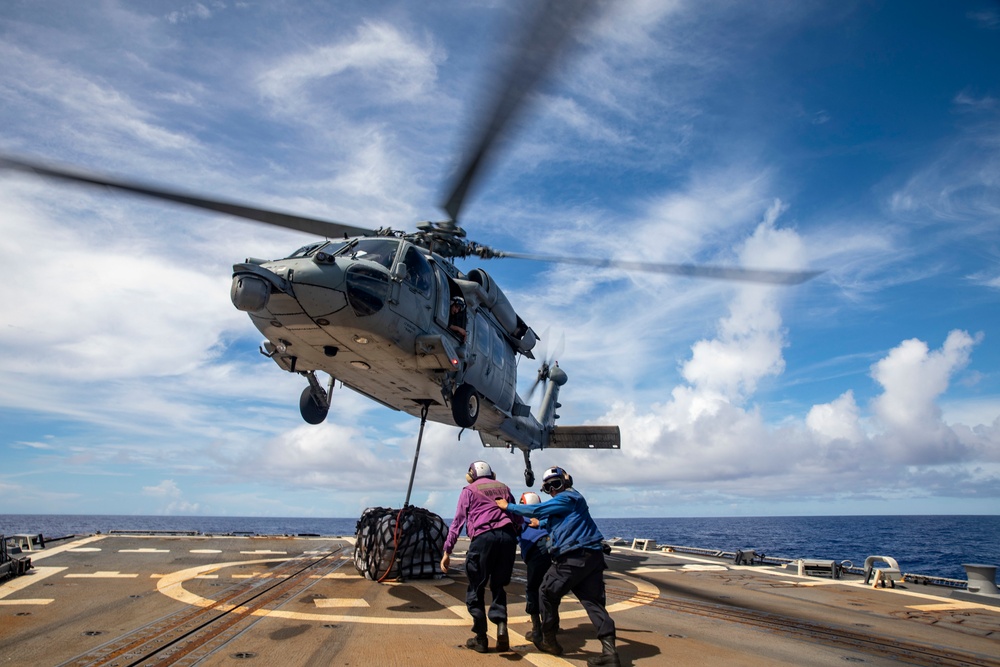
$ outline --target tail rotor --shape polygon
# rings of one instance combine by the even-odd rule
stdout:
[[[553,368],[558,368],[558,363],[557,358],[561,353],[565,345],[565,334],[560,334],[559,342],[551,354],[543,347],[540,357],[542,361],[537,373],[536,377],[527,394],[526,401],[530,400],[540,385],[543,389],[542,395],[545,395],[544,389],[545,389],[551,376]],[[543,342],[543,346],[548,338],[548,330],[545,337],[541,339]]]
[[[529,389],[526,400],[530,400],[534,394],[536,390],[540,385],[544,388],[549,379],[550,367],[548,360],[544,360],[542,364],[538,370],[536,379]]]

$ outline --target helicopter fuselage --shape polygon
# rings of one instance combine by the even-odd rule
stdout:
[[[285,259],[270,261],[251,259],[235,266],[231,296],[235,307],[246,312],[267,340],[260,350],[286,371],[306,375],[319,371],[385,406],[419,416],[426,406],[428,419],[447,424],[475,428],[528,450],[543,446],[543,428],[516,394],[517,354],[530,357],[537,336],[518,316],[489,275],[479,269],[463,275],[450,261],[404,239],[393,237],[365,237],[308,245]],[[456,295],[465,299],[464,338],[451,329],[450,303]]]

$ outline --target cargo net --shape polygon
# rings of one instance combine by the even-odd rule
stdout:
[[[439,565],[448,529],[441,517],[423,508],[409,506],[401,510],[380,507],[365,509],[357,524],[354,560],[356,569],[368,579],[381,582],[433,578],[439,573]]]

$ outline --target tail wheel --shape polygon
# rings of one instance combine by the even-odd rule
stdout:
[[[480,409],[480,397],[475,388],[468,384],[461,384],[455,392],[452,398],[451,404],[454,420],[457,425],[463,428],[468,428],[473,426],[476,422]]]
[[[300,410],[302,417],[307,423],[315,425],[322,423],[325,419],[329,411],[329,406],[323,406],[318,403],[312,393],[310,387],[306,387],[303,391],[300,397]]]

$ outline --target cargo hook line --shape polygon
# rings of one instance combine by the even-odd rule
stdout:
[[[404,509],[410,505],[410,498],[414,480],[421,444],[430,404],[430,400],[424,400],[419,402],[422,406],[421,411],[421,418],[417,443],[410,475],[406,498],[403,505]]]

